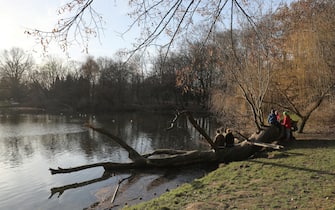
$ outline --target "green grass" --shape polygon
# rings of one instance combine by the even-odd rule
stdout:
[[[123,209],[139,210],[162,209],[168,210],[193,209],[290,209],[335,209],[335,140],[298,140],[285,149],[280,151],[269,152],[267,158],[259,158],[238,162],[234,162],[227,165],[223,165],[203,178],[195,180],[191,182],[164,194],[158,198]]]

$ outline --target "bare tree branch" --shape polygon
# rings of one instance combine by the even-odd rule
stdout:
[[[48,46],[54,41],[58,42],[59,46],[64,52],[68,51],[69,46],[75,42],[80,45],[84,45],[83,51],[88,52],[88,42],[91,36],[96,37],[100,37],[100,33],[103,27],[102,26],[103,22],[102,17],[92,6],[93,0],[81,0],[83,1],[72,0],[71,2],[67,3],[58,10],[58,15],[65,15],[66,13],[73,14],[73,15],[69,17],[61,18],[53,29],[49,31],[36,29],[28,29],[24,32],[27,34],[36,37],[39,42],[43,48],[44,52],[47,52]],[[90,17],[88,22],[84,20],[87,14]],[[70,39],[72,34],[73,39]]]
[[[171,125],[167,130],[169,130],[173,128],[174,126],[174,124],[181,115],[186,115],[189,121],[194,127],[206,140],[215,151],[219,150],[218,149],[218,148],[214,143],[210,136],[198,125],[196,121],[193,117],[191,113],[192,112],[186,111],[177,111],[177,112],[174,119],[172,120]]]
[[[92,129],[92,130],[97,131],[102,134],[103,134],[111,138],[123,147],[123,148],[127,150],[129,154],[129,158],[135,162],[139,163],[144,162],[146,162],[146,159],[142,157],[139,153],[127,144],[121,139],[120,138],[101,128],[94,127],[94,126],[89,124],[86,126]]]

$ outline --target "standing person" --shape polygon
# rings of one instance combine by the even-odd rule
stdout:
[[[286,139],[287,141],[291,140],[291,119],[287,112],[285,110],[283,113],[283,121],[282,125],[285,127]]]

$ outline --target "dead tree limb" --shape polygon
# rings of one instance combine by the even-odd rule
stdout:
[[[135,162],[140,163],[140,162],[144,163],[146,160],[146,159],[142,157],[139,153],[127,144],[123,140],[109,132],[101,128],[94,127],[93,125],[87,124],[87,127],[91,128],[91,129],[100,133],[112,139],[121,146],[128,151],[129,157],[129,158]]]
[[[131,178],[132,176],[133,175],[129,176],[120,180],[118,183],[118,184],[113,194],[113,196],[111,200],[111,203],[113,203],[115,199],[119,188],[123,181],[124,181]]]
[[[173,125],[180,115],[185,114],[190,122],[207,141],[211,146],[213,150],[201,151],[195,150],[191,151],[164,149],[160,149],[148,154],[141,155],[131,147],[123,140],[104,129],[96,127],[92,125],[87,125],[87,127],[96,131],[109,137],[118,143],[129,152],[129,158],[134,161],[130,163],[121,163],[105,162],[86,165],[65,169],[61,168],[55,169],[50,169],[52,174],[63,173],[69,173],[95,167],[103,167],[105,170],[112,171],[127,169],[140,169],[161,168],[176,167],[186,165],[194,164],[228,162],[246,159],[251,156],[262,148],[282,149],[282,147],[271,143],[279,138],[281,134],[280,129],[272,127],[270,127],[255,134],[242,144],[237,145],[231,148],[218,148],[213,142],[209,135],[198,125],[190,112],[186,111],[182,111],[177,113],[172,124]]]
[[[158,155],[175,155],[184,154],[189,151],[183,150],[179,150],[163,149],[158,149],[152,152],[153,153],[144,154],[143,157],[147,158],[151,156]]]
[[[248,159],[263,148],[280,149],[283,147],[282,146],[270,143],[279,139],[281,135],[281,130],[273,127],[267,128],[255,134],[248,138],[243,136],[246,140],[243,142],[232,147],[217,147],[213,142],[209,135],[197,124],[191,113],[187,111],[177,113],[169,129],[173,128],[176,121],[181,115],[185,114],[190,122],[194,127],[206,140],[210,144],[212,148],[211,150],[202,151],[196,150],[188,151],[184,150],[162,149],[158,149],[150,153],[141,155],[120,138],[102,128],[98,128],[92,125],[87,125],[87,127],[112,139],[129,152],[129,158],[134,162],[126,163],[103,162],[68,168],[63,168],[51,169],[50,167],[51,174],[66,173],[76,172],[82,170],[95,167],[103,167],[105,171],[102,177],[82,182],[54,188],[51,189],[51,194],[49,198],[58,193],[58,197],[62,195],[66,190],[80,187],[105,180],[114,175],[115,174],[110,172],[124,172],[129,173],[129,170],[136,172],[132,169],[151,169],[175,167],[188,166],[196,164],[206,164],[237,161]],[[122,180],[118,184],[114,192],[111,202],[113,203],[119,189]]]
[[[128,163],[122,163],[104,162],[100,162],[102,163],[89,164],[76,167],[67,168],[63,168],[59,167],[56,169],[49,168],[50,171],[53,176],[53,174],[64,173],[70,173],[79,171],[91,168],[98,167],[102,167],[106,170],[107,169],[112,168],[116,170],[120,170],[130,168],[137,166],[139,166],[139,164],[135,164],[134,162]]]
[[[210,136],[204,130],[204,129],[199,126],[191,113],[192,112],[186,111],[180,111],[182,112],[177,111],[176,115],[175,113],[175,118],[172,120],[171,125],[167,130],[169,130],[173,128],[175,124],[175,123],[181,115],[186,115],[186,116],[188,120],[193,126],[206,140],[210,145],[212,149],[214,149],[216,152],[218,149],[218,148],[214,143]]]
[[[105,171],[103,175],[99,178],[94,179],[78,183],[71,184],[59,187],[51,188],[51,196],[50,194],[49,199],[53,197],[54,195],[58,193],[58,197],[60,197],[66,190],[73,189],[81,187],[98,182],[103,181],[108,179],[112,176],[113,176],[112,174],[106,171]]]
[[[211,146],[211,148],[215,150],[216,151],[218,151],[218,147],[215,145],[213,141],[210,137],[197,123],[190,112],[188,111],[184,111],[184,112],[188,118],[189,121],[197,130],[206,140]]]

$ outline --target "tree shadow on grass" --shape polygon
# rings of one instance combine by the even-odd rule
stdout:
[[[254,159],[252,159],[248,161],[250,162],[257,163],[265,165],[269,165],[273,166],[282,167],[294,170],[299,170],[303,171],[316,173],[321,174],[330,175],[335,176],[335,173],[327,171],[319,170],[303,167],[289,165],[285,164],[269,162],[262,161]]]
[[[288,149],[293,148],[335,148],[335,139],[333,140],[318,139],[314,140],[304,139],[298,139],[300,140],[293,141],[289,144],[287,146]]]
[[[316,148],[320,149],[321,148],[334,148],[335,150],[335,140],[329,140],[331,139],[323,140],[325,139],[319,140],[300,139],[300,140],[293,141],[288,143],[285,147],[285,148],[280,155],[275,156],[274,158],[287,158],[288,156],[295,155],[306,155],[302,153],[292,152],[289,150],[296,148],[316,149]],[[264,165],[268,165],[287,168],[289,169],[298,170],[309,172],[312,172],[320,174],[330,175],[335,176],[335,172],[326,171],[314,169],[304,167],[294,166],[287,164],[278,163],[262,161],[259,159],[251,159],[247,161],[249,161],[255,163],[259,163]]]

